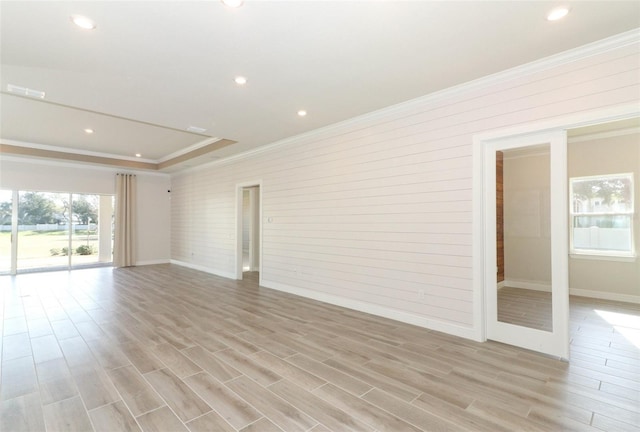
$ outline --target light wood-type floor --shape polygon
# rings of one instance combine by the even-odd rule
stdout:
[[[572,298],[572,359],[570,364],[494,342],[478,343],[259,287],[253,274],[238,282],[175,266],[161,265],[117,270],[106,268],[0,277],[3,327],[0,402],[0,431],[106,431],[133,430],[156,431],[413,431],[547,431],[636,430],[640,422],[640,348],[640,307]]]
[[[516,288],[509,287],[505,287],[498,290],[498,308],[498,321],[546,331],[552,331],[552,312],[551,293],[547,292]]]

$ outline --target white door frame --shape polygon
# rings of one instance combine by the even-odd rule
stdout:
[[[485,231],[485,222],[484,181],[485,177],[484,158],[484,146],[487,141],[527,134],[546,132],[559,129],[564,130],[582,127],[607,122],[632,118],[640,116],[640,107],[636,102],[622,105],[575,113],[568,115],[531,123],[522,124],[508,128],[481,133],[473,137],[473,242],[473,323],[475,339],[481,341],[487,341],[486,328],[485,286],[486,280],[485,245],[488,240]],[[491,269],[492,274],[496,269]],[[495,165],[491,168],[495,170]]]
[[[236,231],[235,260],[235,275],[237,280],[243,280],[243,249],[242,245],[243,237],[243,192],[244,188],[257,187],[259,192],[258,197],[258,218],[259,260],[258,264],[259,278],[259,283],[262,284],[262,234],[263,230],[262,223],[262,206],[263,202],[262,195],[263,193],[262,180],[256,180],[236,184]]]
[[[569,354],[568,326],[569,322],[568,263],[568,244],[567,147],[566,130],[557,130],[543,133],[538,133],[487,141],[483,142],[485,175],[484,181],[485,221],[485,232],[487,240],[485,244],[485,290],[486,336],[490,339],[566,359]],[[552,296],[552,332],[505,323],[498,320],[497,295],[497,263],[496,242],[489,239],[496,239],[496,152],[549,143],[550,155],[550,192],[551,240]]]

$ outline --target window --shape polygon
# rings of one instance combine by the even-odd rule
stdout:
[[[630,257],[634,255],[633,232],[634,199],[633,184],[633,174],[629,173],[620,174],[570,178],[571,240],[570,250],[572,254]]]

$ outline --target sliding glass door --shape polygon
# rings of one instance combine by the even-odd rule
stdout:
[[[0,272],[11,273],[52,269],[66,269],[86,266],[109,265],[112,261],[112,241],[113,196],[109,195],[59,193],[32,191],[1,191],[0,200]]]

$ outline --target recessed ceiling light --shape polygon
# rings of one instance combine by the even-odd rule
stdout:
[[[91,30],[96,28],[96,24],[90,19],[86,17],[79,15],[72,15],[71,18],[72,22],[82,29]]]
[[[193,126],[186,127],[188,128],[186,130],[193,133],[197,133],[201,134],[205,132],[207,129],[195,126],[191,125]]]
[[[297,112],[298,116],[303,117],[307,115],[307,111],[305,110],[300,110]]]
[[[244,1],[242,0],[221,0],[224,5],[228,7],[235,8],[237,8],[243,5]]]
[[[241,85],[243,85],[247,83],[247,78],[243,76],[236,76],[234,80],[236,84]]]
[[[27,88],[11,84],[7,84],[7,91],[11,93],[17,94],[21,96],[26,96],[36,98],[45,99],[45,92]]]
[[[136,153],[135,156],[139,158],[142,156],[140,153]]]
[[[84,128],[84,132],[87,134],[93,134],[94,132],[94,130],[90,128],[86,128],[85,130]]]
[[[551,21],[555,21],[560,19],[564,17],[569,13],[569,9],[565,7],[559,7],[552,10],[551,10],[547,16],[547,20]]]

